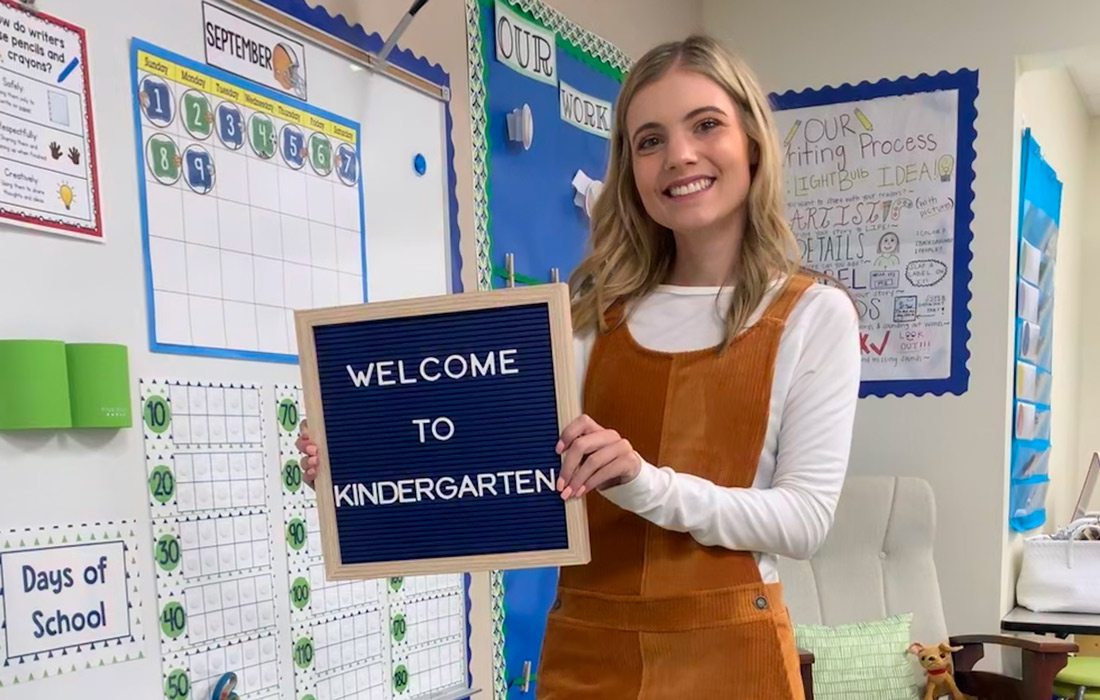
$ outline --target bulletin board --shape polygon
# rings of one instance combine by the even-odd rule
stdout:
[[[969,386],[969,336],[974,145],[978,72],[965,70],[773,94],[785,178],[787,214],[801,251],[803,265],[834,278],[851,292],[859,312],[862,361],[860,396],[963,394]]]
[[[1049,466],[1051,443],[1053,340],[1055,288],[1054,283],[1063,184],[1044,156],[1030,129],[1025,129],[1021,142],[1020,191],[1018,226],[1018,247],[1014,389],[1009,526],[1014,531],[1025,532],[1042,526],[1047,521],[1046,499],[1050,481]]]
[[[607,132],[613,113],[614,101],[631,60],[618,48],[574,23],[539,0],[466,0],[474,168],[475,233],[479,289],[550,282],[554,271],[564,282],[583,256],[588,240],[589,222],[577,184],[604,179],[609,151]],[[500,572],[492,574],[494,635],[494,698],[532,698],[537,693],[537,669],[547,613],[556,593],[556,568]],[[533,124],[529,147],[509,137],[508,116],[522,116],[526,104]],[[512,38],[538,36],[542,43],[528,43],[526,50],[514,42],[498,47],[497,35],[502,19]],[[506,263],[506,255],[515,261],[510,275]]]
[[[494,0],[467,1],[467,27],[471,69],[471,109],[475,157],[474,174],[479,283],[483,288],[500,287],[506,283],[504,256],[511,253],[515,258],[516,279],[521,283],[549,282],[551,268],[558,268],[563,280],[579,262],[587,244],[588,218],[576,201],[577,193],[572,183],[578,170],[595,180],[603,180],[609,150],[608,139],[563,119],[563,97],[580,92],[591,102],[613,103],[629,61],[619,49],[574,24],[549,7],[537,1],[499,2]],[[511,14],[513,28],[535,27],[555,38],[556,78],[543,82],[516,70],[497,58],[496,28],[498,7]],[[527,104],[533,117],[533,136],[529,150],[508,140],[507,115]]]
[[[449,75],[438,65],[396,47],[388,61],[405,79],[364,69],[353,56],[380,50],[384,39],[302,0],[148,2],[115,0],[110,13],[82,0],[37,0],[36,11],[56,18],[81,37],[57,68],[77,57],[62,85],[86,88],[88,110],[74,97],[68,108],[70,128],[88,123],[86,145],[58,139],[59,160],[69,163],[73,196],[89,206],[88,190],[77,188],[77,166],[96,163],[98,235],[48,230],[0,217],[0,258],[22,261],[0,281],[0,294],[35,302],[13,305],[0,319],[0,337],[115,343],[126,346],[133,424],[124,429],[0,431],[0,460],[8,487],[0,490],[0,566],[32,566],[44,575],[36,585],[0,588],[0,603],[28,633],[0,649],[15,666],[0,675],[0,693],[8,700],[78,697],[206,698],[222,672],[236,671],[242,698],[457,697],[469,694],[470,578],[462,573],[333,584],[321,576],[314,505],[293,449],[301,407],[298,366],[288,326],[293,308],[461,292]],[[287,92],[207,62],[204,22],[212,8],[284,37],[298,64]],[[32,645],[35,618],[61,632],[57,646]],[[240,191],[241,174],[257,173],[270,166],[252,190]],[[285,346],[261,343],[264,328],[282,331]],[[273,274],[256,286],[259,259]],[[330,199],[309,197],[310,190],[327,189]],[[85,578],[66,586],[65,570]],[[258,320],[260,306],[269,307],[267,323]]]

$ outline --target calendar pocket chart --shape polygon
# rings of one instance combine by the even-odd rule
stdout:
[[[294,363],[297,355],[293,310],[361,303],[366,299],[366,269],[360,163],[360,125],[274,91],[135,39],[132,45],[133,105],[140,184],[150,346],[154,351]]]
[[[252,386],[141,380],[141,400],[158,601],[158,615],[165,695],[168,699],[190,697],[187,691],[210,693],[221,672],[231,670],[238,674],[241,690],[256,698],[279,697],[278,610],[263,442],[264,433],[259,388]]]

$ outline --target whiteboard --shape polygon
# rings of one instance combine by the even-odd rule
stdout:
[[[134,37],[202,62],[202,3],[198,0],[151,2],[140,0],[38,0],[38,9],[85,28],[99,167],[104,243],[87,242],[0,224],[0,259],[8,263],[0,281],[0,338],[50,338],[68,341],[121,343],[128,346],[135,426],[119,431],[0,432],[0,529],[132,520],[136,526],[141,603],[150,621],[145,626],[144,658],[1,689],[5,700],[41,700],[58,697],[163,697],[158,625],[149,613],[158,609],[145,454],[139,402],[139,378],[154,378],[259,386],[269,421],[262,445],[269,465],[279,459],[279,434],[272,424],[274,387],[299,384],[297,365],[150,352],[130,75],[130,41]],[[364,204],[367,293],[369,301],[455,292],[455,239],[445,103],[389,79],[352,67],[347,60],[304,41],[311,104],[360,123],[362,130],[362,188]],[[276,468],[266,470],[273,525],[279,524],[281,486]],[[281,539],[273,538],[272,570],[287,571],[287,555]],[[280,697],[294,697],[294,673],[280,676]],[[279,619],[280,641],[291,639],[288,614]],[[277,587],[277,607],[289,610],[286,584]],[[414,155],[422,154],[428,166],[422,176],[411,167]],[[290,654],[283,642],[279,655]]]

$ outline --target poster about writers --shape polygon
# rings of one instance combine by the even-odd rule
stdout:
[[[0,0],[0,121],[0,220],[46,231],[65,234],[91,240],[102,240],[84,29],[43,13],[29,12],[11,0]]]
[[[884,395],[964,393],[968,384],[967,357],[974,125],[977,73],[963,72],[776,95],[778,135],[783,162],[788,219],[798,240],[803,264],[832,278],[850,291],[860,316],[862,364],[861,396]]]

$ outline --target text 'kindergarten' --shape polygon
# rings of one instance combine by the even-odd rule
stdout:
[[[528,495],[555,491],[556,467],[541,469],[520,469],[460,475],[450,475],[351,483],[333,486],[336,507],[380,506],[460,499]],[[471,379],[520,374],[516,348],[426,357],[418,361],[394,360],[373,360],[360,367],[346,364],[347,375],[356,388],[376,388]],[[446,415],[412,418],[408,437],[422,445],[431,442],[446,442],[454,437],[456,429],[454,421]]]

